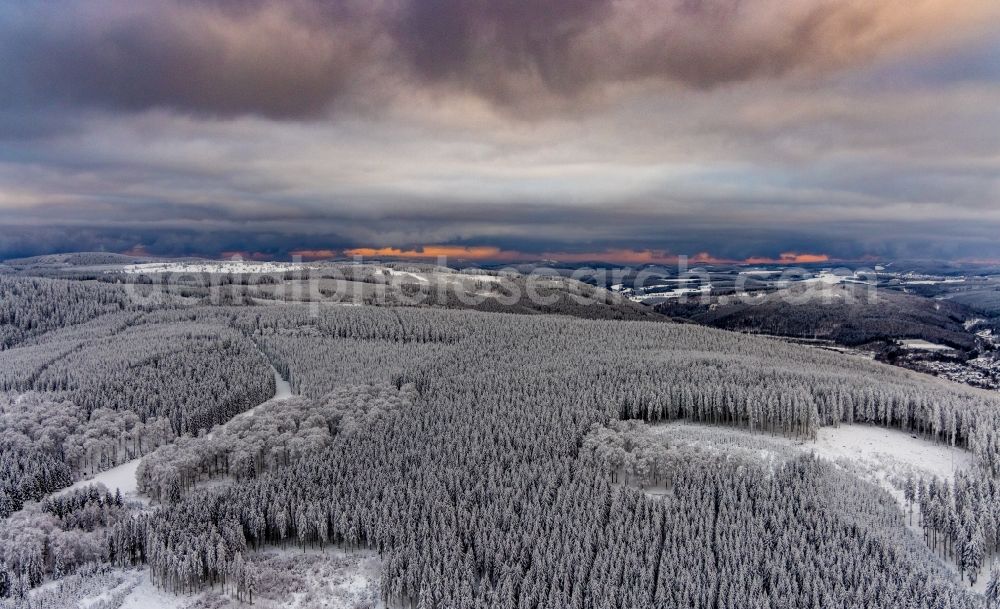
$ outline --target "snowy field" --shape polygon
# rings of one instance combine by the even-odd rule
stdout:
[[[953,348],[945,345],[936,344],[925,340],[917,339],[906,339],[901,341],[902,346],[907,349],[915,350],[936,351],[948,351],[953,350]]]
[[[458,272],[431,272],[404,271],[386,267],[380,269],[392,277],[404,279],[410,279],[423,284],[436,283],[444,281],[455,283],[466,281],[476,281],[490,283],[496,283],[502,281],[502,277],[495,275]]]
[[[120,272],[132,274],[196,273],[235,274],[270,274],[290,271],[325,268],[322,264],[298,262],[262,262],[234,260],[225,261],[169,262],[143,263],[127,265],[111,265],[100,267],[106,272]],[[499,282],[503,278],[495,275],[452,272],[426,272],[399,270],[387,267],[368,267],[381,271],[394,278],[412,280],[419,283],[426,284],[436,281],[446,281],[455,282],[462,281]]]
[[[260,262],[244,261],[205,261],[201,262],[181,262],[145,263],[116,266],[107,272],[121,272],[133,274],[178,273],[208,273],[231,274],[250,274],[275,273],[306,269],[319,268],[319,266],[303,263]]]
[[[966,450],[927,441],[917,436],[901,431],[864,425],[843,425],[839,427],[821,427],[816,442],[804,444],[822,457],[835,461],[854,464],[856,470],[872,472],[876,478],[872,480],[888,488],[888,476],[905,474],[910,470],[952,480],[956,471],[969,469],[972,464],[972,455]]]
[[[123,587],[128,590],[119,609],[178,609],[189,606],[202,595],[186,597],[170,594],[156,587],[150,579],[149,569],[144,569],[129,573],[130,578]],[[86,600],[80,602],[81,609],[85,606]]]
[[[376,553],[371,551],[346,551],[336,548],[302,550],[293,547],[286,549],[269,549],[249,557],[250,563],[256,566],[261,574],[261,581],[252,606],[257,609],[357,609],[361,608],[386,609],[379,597],[381,561]],[[70,596],[76,595],[75,606],[79,609],[234,609],[251,606],[225,593],[218,587],[187,595],[172,594],[156,587],[150,579],[149,569],[115,570],[110,573],[77,581],[73,590],[67,590]],[[56,587],[50,584],[37,590],[36,595],[55,594]]]
[[[815,277],[803,280],[801,283],[806,284],[816,284],[833,285],[842,283],[848,278],[844,276],[835,274],[827,271],[824,271]]]
[[[899,430],[866,425],[847,425],[820,428],[816,441],[800,441],[732,428],[709,426],[684,422],[675,422],[654,426],[654,433],[673,443],[696,444],[708,449],[730,450],[731,446],[726,441],[727,436],[739,438],[741,446],[749,446],[761,456],[770,459],[788,449],[814,453],[889,491],[903,503],[902,494],[893,483],[900,483],[908,473],[919,474],[953,480],[955,471],[966,470],[972,466],[972,455],[966,450],[932,442]]]
[[[400,271],[386,267],[385,271],[389,273],[389,275],[394,277],[409,278],[421,283],[428,284],[429,280],[425,275],[407,271]]]
[[[127,499],[137,500],[145,502],[146,500],[139,496],[137,488],[136,471],[142,459],[137,458],[115,467],[96,474],[88,478],[79,481],[58,494],[72,491],[98,483],[103,485],[111,491],[120,490],[123,496]]]
[[[929,441],[915,435],[898,430],[866,425],[845,425],[819,428],[816,441],[800,441],[738,429],[681,422],[653,426],[652,432],[672,444],[695,445],[705,450],[749,454],[769,463],[776,463],[783,459],[789,450],[814,453],[864,480],[880,486],[895,498],[904,514],[908,513],[902,486],[908,474],[938,477],[942,479],[953,480],[956,472],[970,469],[973,464],[971,453],[963,449]],[[986,560],[974,589],[982,594],[987,584],[990,561]],[[923,537],[923,529],[916,524],[919,520],[919,507],[914,507],[913,524],[908,527],[918,539]],[[951,569],[958,572],[954,561],[943,560]],[[655,497],[661,489],[647,489],[648,494]]]

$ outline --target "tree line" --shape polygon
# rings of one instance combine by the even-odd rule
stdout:
[[[996,406],[981,395],[924,382],[904,371],[761,339],[691,327],[422,310],[330,309],[314,320],[292,307],[233,310],[228,322],[256,339],[305,396],[322,397],[332,383],[385,382],[395,386],[413,385],[417,397],[405,416],[391,417],[334,438],[316,453],[234,485],[188,495],[153,514],[118,525],[111,536],[112,557],[119,564],[147,563],[163,586],[180,592],[222,581],[249,597],[256,574],[235,575],[234,559],[270,543],[375,548],[383,557],[382,598],[393,606],[454,607],[516,607],[773,606],[792,598],[791,606],[975,607],[977,601],[952,584],[924,553],[914,552],[893,533],[902,527],[902,514],[884,493],[809,458],[784,464],[775,474],[740,460],[686,458],[669,464],[671,500],[657,503],[636,489],[615,484],[605,469],[580,457],[590,426],[660,407],[662,416],[751,426],[760,431],[806,436],[824,421],[848,420],[908,424],[932,437],[967,443],[989,419],[982,411]],[[758,391],[741,418],[735,391],[740,386]]]
[[[765,339],[690,326],[410,308],[328,307],[313,316],[308,306],[202,307],[155,311],[77,345],[24,375],[53,396],[68,397],[89,416],[101,409],[169,422],[171,433],[192,437],[149,461],[148,484],[169,501],[159,510],[112,523],[94,560],[148,565],[160,586],[183,593],[218,584],[249,600],[261,578],[248,554],[269,544],[369,547],[383,555],[382,599],[394,606],[556,608],[675,606],[769,606],[789,597],[799,606],[973,607],[977,603],[885,529],[900,526],[901,513],[867,485],[805,458],[769,472],[741,459],[689,458],[656,462],[655,447],[646,446],[660,482],[669,479],[669,500],[658,502],[612,477],[607,468],[586,458],[585,444],[592,427],[623,419],[662,421],[682,418],[807,439],[823,424],[866,422],[898,427],[970,448],[985,473],[996,467],[998,401],[983,394],[941,385],[899,369]],[[281,408],[239,418],[208,436],[196,437],[274,393],[268,358],[305,398],[286,402],[290,421],[280,421]],[[36,364],[36,347],[61,345],[87,336],[102,324],[92,321],[7,351]],[[185,494],[194,477],[229,473],[232,485]],[[12,574],[29,584],[39,568],[24,560]],[[390,407],[381,403],[394,394],[404,395]]]

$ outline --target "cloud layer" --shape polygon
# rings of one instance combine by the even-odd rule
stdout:
[[[1000,5],[991,0],[651,0],[50,0],[0,6],[0,257],[60,249],[145,247],[153,253],[255,252],[282,257],[296,251],[423,251],[432,244],[474,257],[485,250],[514,257],[554,254],[579,260],[595,254],[637,260],[707,252],[718,259],[782,259],[798,252],[845,257],[928,254],[944,257],[1000,257],[994,236],[1000,219]]]
[[[440,95],[468,93],[505,108],[564,108],[594,97],[605,97],[625,85],[674,83],[699,88],[789,74],[816,75],[869,62],[885,53],[905,51],[951,35],[956,29],[1000,14],[992,0],[887,0],[569,0],[526,2],[519,0],[249,0],[60,0],[37,3],[20,3],[0,9],[2,73],[9,100],[35,103],[53,101],[128,110],[163,108],[225,116],[251,113],[277,118],[312,117],[341,105],[387,103],[415,89],[432,89]]]

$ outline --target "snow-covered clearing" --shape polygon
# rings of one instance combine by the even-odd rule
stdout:
[[[48,584],[33,591],[33,597],[40,607],[87,609],[184,609],[196,607],[206,595],[205,591],[192,595],[176,595],[157,588],[150,579],[149,569],[113,569],[106,573],[72,575],[62,580]]]
[[[966,320],[963,324],[964,328],[968,331],[970,331],[976,326],[982,323],[986,323],[987,320],[983,318],[974,318]]]
[[[863,479],[879,484],[895,498],[909,523],[910,519],[904,493],[901,487],[908,473],[931,475],[952,481],[956,472],[970,468],[972,464],[972,454],[965,450],[927,441],[899,431],[859,425],[851,425],[838,428],[821,428],[815,446],[817,454],[841,464]],[[979,593],[984,592],[989,580],[990,559],[986,559],[978,575],[976,584],[970,588]],[[907,527],[919,538],[923,538],[924,531],[920,525],[920,508],[914,505],[912,521]],[[958,568],[953,559],[938,556],[957,574]]]
[[[59,493],[69,492],[98,483],[102,484],[113,492],[118,489],[126,499],[138,500],[143,501],[138,493],[136,477],[136,471],[142,459],[137,458],[79,481]]]
[[[276,390],[275,394],[272,398],[272,400],[285,400],[294,396],[289,382],[281,377],[277,370],[274,370],[275,381],[276,385]]]
[[[131,274],[154,273],[210,273],[233,274],[275,273],[288,271],[310,269],[320,267],[303,263],[256,262],[245,261],[206,261],[202,262],[190,262],[145,263],[130,265],[122,265],[112,270]]]
[[[816,441],[802,441],[750,432],[744,429],[710,426],[686,422],[674,422],[655,426],[651,430],[672,444],[695,445],[705,450],[714,451],[736,452],[757,457],[766,463],[774,463],[786,457],[789,451],[811,452],[864,480],[882,487],[896,500],[904,514],[909,513],[902,487],[908,474],[953,480],[956,472],[970,469],[973,464],[972,455],[966,450],[927,440],[903,431],[867,425],[845,425],[819,428]],[[981,593],[987,584],[990,560],[986,560],[976,584],[972,589]],[[917,538],[923,539],[923,530],[919,525],[919,508],[914,506],[913,525],[908,527]],[[941,560],[957,573],[957,567],[951,559]],[[650,489],[650,495],[657,495],[656,489]]]
[[[709,450],[750,449],[769,459],[788,449],[804,452],[811,452],[848,470],[862,478],[885,488],[903,503],[902,492],[897,489],[894,483],[901,483],[908,473],[919,474],[952,480],[956,471],[969,469],[972,465],[972,455],[966,450],[928,441],[903,431],[867,425],[846,425],[820,428],[815,441],[804,441],[758,433],[752,433],[744,429],[710,426],[686,422],[673,422],[668,424],[653,426],[653,432],[671,443],[697,445]]]
[[[829,285],[839,284],[845,281],[847,277],[835,274],[831,272],[823,271],[818,276],[804,280],[802,283],[808,284],[819,283]]]
[[[658,299],[670,299],[679,298],[686,295],[701,294],[711,293],[712,289],[712,285],[708,284],[697,288],[676,288],[672,290],[661,292],[657,292],[630,296],[629,300],[636,302],[652,301]]]
[[[936,344],[922,339],[905,339],[901,341],[902,346],[907,349],[933,351],[946,351],[953,350],[953,348],[945,345]]]
[[[56,581],[50,581],[29,591],[30,603],[0,604],[5,607],[25,608],[32,607],[54,609],[117,609],[140,582],[144,570],[109,569],[95,566],[85,568],[80,572],[65,577]],[[150,604],[139,605],[156,609],[160,605]]]
[[[266,550],[250,558],[261,574],[254,605],[267,609],[310,609],[316,607],[335,609],[351,609],[363,607],[385,608],[379,597],[381,561],[376,552],[368,550],[354,550],[348,553],[342,549],[329,547],[322,549],[311,548],[305,552],[300,548],[292,547]],[[217,594],[209,593],[206,604]]]
[[[927,285],[950,284],[964,283],[966,278],[962,277],[960,278],[932,279],[916,280],[907,280],[905,285]]]
[[[381,561],[375,551],[363,550],[345,551],[335,547],[302,549],[294,546],[283,548],[271,548],[251,555],[246,558],[258,571],[258,590],[254,597],[253,607],[260,609],[355,609],[363,607],[386,609],[379,597],[381,570]],[[32,591],[31,595],[37,606],[80,609],[239,609],[251,606],[246,602],[241,602],[217,586],[192,594],[175,594],[157,587],[151,582],[149,569],[113,569],[108,572],[73,575],[57,582],[50,582]]]
[[[843,425],[839,427],[828,427],[820,428],[816,442],[803,445],[814,450],[819,456],[838,462],[843,460],[884,476],[905,474],[909,470],[952,480],[956,471],[968,469],[972,464],[972,455],[966,450],[928,441],[912,434],[897,430],[865,425]],[[887,487],[888,478],[873,481]]]
[[[407,271],[400,271],[389,268],[384,269],[393,277],[404,277],[416,280],[417,282],[426,284],[429,283],[429,279],[423,275]]]
[[[462,280],[472,280],[482,282],[486,282],[495,283],[503,281],[503,277],[495,275],[464,273],[457,273],[452,275],[448,275],[449,278],[454,278]]]
[[[199,594],[191,596],[185,596],[173,594],[156,587],[150,579],[149,569],[143,569],[134,573],[130,589],[118,609],[179,609],[190,606],[204,594]]]
[[[249,562],[257,568],[259,580],[253,606],[259,609],[309,609],[320,607],[327,609],[353,609],[361,607],[385,608],[379,597],[381,562],[376,552],[365,550],[348,552],[331,546],[323,550],[311,548],[306,551],[291,545],[287,548],[271,548],[247,557]],[[120,571],[121,583],[102,592],[81,597],[78,602],[79,609],[115,608],[120,609],[234,609],[251,606],[216,587],[190,595],[174,594],[158,588],[150,581],[148,569]]]

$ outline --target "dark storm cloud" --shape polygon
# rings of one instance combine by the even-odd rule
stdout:
[[[925,27],[929,13],[946,20],[945,3],[923,2],[907,13],[895,2],[822,1],[794,3],[765,0],[629,0],[614,2],[603,0],[565,0],[558,2],[523,2],[516,0],[431,0],[403,2],[399,46],[425,80],[461,85],[502,104],[523,105],[525,96],[546,93],[567,99],[601,85],[653,81],[662,81],[703,88],[760,77],[774,77],[796,71],[819,72],[868,61],[888,46]]]
[[[526,2],[522,0],[283,0],[240,2],[222,0],[52,0],[0,7],[0,81],[5,105],[71,104],[130,110],[164,107],[184,111],[226,116],[253,113],[276,118],[310,117],[340,106],[364,109],[419,90],[472,93],[505,108],[564,109],[622,85],[656,82],[702,87],[798,72],[813,73],[864,63],[895,43],[988,11],[988,0],[896,2],[857,0],[813,0],[795,3],[773,0],[569,0]]]
[[[0,83],[7,92],[6,103],[27,105],[76,104],[131,110],[163,107],[221,115],[255,113],[278,118],[316,116],[350,87],[358,84],[375,42],[362,12],[345,9],[337,16],[321,15],[319,23],[300,3],[256,3],[164,2],[72,1],[43,2],[0,9]]]

